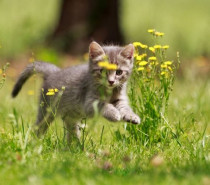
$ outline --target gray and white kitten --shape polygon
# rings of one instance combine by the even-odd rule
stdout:
[[[87,117],[92,117],[94,114],[94,104],[97,104],[98,111],[102,114],[102,116],[111,121],[118,121],[122,120],[136,124],[140,124],[140,117],[134,113],[130,107],[126,93],[126,88],[128,79],[132,71],[133,65],[134,46],[130,44],[124,47],[112,46],[100,46],[97,42],[92,42],[89,47],[89,63],[75,66],[64,69],[61,69],[51,64],[42,62],[35,62],[27,66],[20,76],[15,85],[11,96],[14,97],[18,94],[26,80],[34,73],[41,73],[44,79],[42,91],[40,97],[40,104],[43,104],[39,108],[37,119],[35,125],[36,126],[38,135],[45,133],[48,127],[53,120],[55,116],[49,109],[49,105],[52,105],[51,109],[57,114],[60,114],[65,124],[67,131],[67,141],[71,142],[73,138],[79,136],[79,129],[78,125],[82,118]],[[56,96],[46,96],[48,89],[56,88],[61,91],[62,87],[66,87],[62,95],[59,100],[59,105],[58,102],[54,103],[51,102],[56,101]],[[108,58],[109,63],[116,64],[117,66],[117,70],[105,70],[98,66],[98,62],[103,61],[105,56]]]

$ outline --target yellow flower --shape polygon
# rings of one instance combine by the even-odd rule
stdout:
[[[117,65],[115,64],[111,64],[107,61],[102,61],[97,64],[99,65],[97,66],[102,67],[108,70],[116,70],[117,69]]]
[[[147,56],[147,54],[145,53],[143,54],[142,55],[143,58]]]
[[[172,63],[172,61],[167,61],[163,63],[166,65],[171,65]]]
[[[60,91],[56,88],[53,90],[56,92]]]
[[[146,68],[143,67],[140,67],[136,70],[141,71],[142,71]]]
[[[146,61],[142,61],[138,64],[141,66],[145,66],[148,62]]]
[[[155,31],[155,29],[148,29],[148,31],[147,29],[148,33],[154,33]]]
[[[117,65],[115,64],[108,64],[106,67],[107,70],[116,70],[117,69]]]
[[[165,45],[161,47],[164,49],[168,49],[169,47],[169,45]]]
[[[149,64],[153,65],[156,65],[156,67],[159,63],[157,61],[156,62],[152,62]]]
[[[108,65],[109,65],[108,61],[100,61],[98,64],[99,67],[103,67],[106,68],[107,66]]]
[[[147,49],[149,47],[147,45],[143,45],[143,43],[140,47],[144,49]]]
[[[55,92],[51,91],[50,91],[46,93],[47,96],[51,96],[55,95]]]
[[[3,71],[1,70],[3,69],[0,69],[0,73],[1,75]]]
[[[161,45],[154,45],[155,50],[156,49],[160,49],[161,47]]]
[[[164,71],[160,73],[162,74],[160,75],[165,75],[167,73]]]
[[[142,56],[140,55],[139,54],[136,58],[136,60],[142,60]]]
[[[28,95],[32,96],[33,94],[34,96],[34,91],[33,90],[29,90],[28,93]]]
[[[169,74],[168,72],[164,71],[162,71],[161,74],[161,76],[166,76],[164,77],[168,78]]]
[[[155,57],[149,57],[149,60],[154,61],[158,59]]]
[[[161,64],[161,68],[167,68],[167,65],[165,64]]]
[[[134,53],[134,58],[138,57],[139,56],[137,52]]]
[[[142,44],[139,42],[133,42],[133,45],[136,47],[140,46]]]
[[[155,52],[155,48],[153,47],[149,47],[149,50],[153,52],[154,54]]]
[[[165,34],[162,32],[155,32],[155,36],[163,36]]]
[[[54,89],[48,89],[48,92],[54,92]]]
[[[172,69],[169,65],[168,68],[171,72],[172,70]]]
[[[144,49],[148,48],[148,46],[143,44],[139,42],[133,42],[133,45],[136,47],[140,47]]]
[[[141,60],[148,55],[144,53],[145,54],[139,55],[138,54],[135,58],[137,59],[135,60]]]

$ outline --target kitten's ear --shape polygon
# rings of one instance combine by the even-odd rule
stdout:
[[[130,44],[124,47],[124,48],[120,53],[120,55],[126,58],[127,59],[132,59],[134,52],[135,48],[134,48],[133,44]]]
[[[93,59],[101,55],[105,55],[105,53],[101,46],[96,42],[94,41],[90,43],[89,48],[89,56],[92,60]]]

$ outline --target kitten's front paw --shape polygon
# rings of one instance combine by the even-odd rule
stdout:
[[[114,122],[119,121],[121,120],[121,116],[119,111],[115,108],[111,106],[108,107],[108,108],[103,111],[103,116],[107,119]]]
[[[133,113],[131,114],[127,114],[123,116],[123,120],[128,121],[126,122],[130,122],[134,124],[140,124],[141,120],[138,115],[137,115]]]
[[[117,112],[113,115],[112,120],[113,121],[120,121],[121,120],[121,116],[119,112]]]

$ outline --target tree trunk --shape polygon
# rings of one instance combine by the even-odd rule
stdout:
[[[59,19],[58,24],[51,38],[54,44],[64,52],[69,52],[73,54],[76,54],[84,52],[88,50],[88,46],[91,41],[94,40],[100,43],[107,44],[123,44],[123,38],[119,26],[119,0],[63,0],[61,8],[60,18]]]

